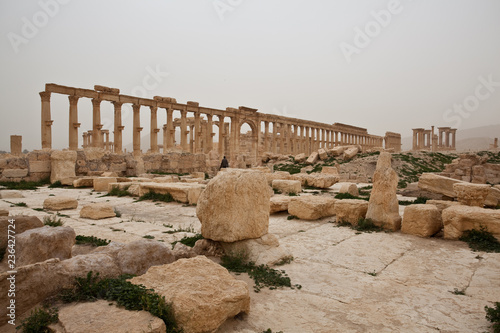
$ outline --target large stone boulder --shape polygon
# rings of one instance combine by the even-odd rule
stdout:
[[[410,234],[422,237],[429,237],[435,234],[441,230],[443,226],[440,209],[435,205],[419,204],[414,204],[406,207],[404,212],[401,229],[402,233]]]
[[[339,175],[339,168],[338,164],[334,166],[323,166],[322,169],[321,173],[328,174]]]
[[[483,184],[461,183],[453,184],[453,188],[456,194],[457,199],[461,204],[470,206],[474,206],[483,207],[485,203],[487,197],[490,193],[490,185]]]
[[[329,157],[326,151],[324,150],[326,149],[320,148],[318,151],[318,153],[319,159],[323,161],[328,159]]]
[[[290,202],[292,199],[292,197],[283,195],[276,195],[270,198],[270,214],[273,214],[279,212],[286,211],[288,210],[288,206]]]
[[[483,227],[495,236],[500,239],[500,210],[495,210],[469,206],[461,205],[447,208],[442,213],[442,218],[444,226],[444,238],[449,239],[457,239],[461,237],[465,231],[474,229],[479,230]]]
[[[284,171],[275,171],[277,172],[270,173],[266,173],[265,176],[267,181],[270,186],[272,186],[272,182],[275,180],[289,180],[293,179],[292,175],[288,172]]]
[[[62,260],[70,258],[72,248],[75,243],[76,232],[71,227],[55,227],[46,226],[39,228],[31,229],[16,235],[16,266],[22,266],[44,261],[48,259],[55,258]]]
[[[250,309],[250,299],[248,285],[243,281],[236,280],[226,269],[203,256],[199,256],[191,259],[181,259],[171,264],[150,268],[146,274],[134,278],[130,281],[135,284],[140,284],[153,289],[159,294],[165,297],[167,302],[172,302],[176,320],[186,333],[214,332],[229,318],[233,317],[240,313],[248,313]]]
[[[319,161],[319,156],[318,152],[312,152],[310,156],[307,158],[306,163],[309,164],[314,164]]]
[[[51,197],[46,199],[45,199],[43,203],[43,208],[46,210],[56,211],[76,209],[78,206],[78,202],[76,199],[67,197]]]
[[[297,194],[301,192],[302,191],[301,182],[298,180],[273,180],[272,184],[272,188],[284,194],[294,193]]]
[[[292,178],[301,181],[302,186],[309,186],[318,188],[325,189],[330,187],[339,181],[339,175],[324,173],[313,173],[309,174],[305,173],[292,174]]]
[[[500,189],[499,189],[496,187],[490,187],[490,190],[488,195],[485,200],[485,206],[490,207],[495,207],[499,205],[500,205]]]
[[[25,216],[22,215],[18,216],[12,216],[0,217],[0,248],[5,248],[7,245],[8,233],[9,225],[15,225],[15,231],[16,235],[24,232],[24,231],[36,228],[40,228],[44,226],[44,224],[38,217],[34,216]],[[9,220],[14,220],[14,222],[10,224]],[[10,230],[14,230],[11,226]]]
[[[93,187],[94,183],[94,179],[97,177],[82,177],[84,178],[75,179],[73,182],[73,187],[77,188],[88,187]]]
[[[24,196],[21,191],[15,190],[1,190],[0,193],[0,199],[11,199],[20,198],[24,198]]]
[[[145,274],[149,267],[172,263],[176,259],[171,249],[166,245],[154,240],[141,239],[127,244],[118,252],[117,256],[118,264],[122,273],[127,274],[140,275]]]
[[[399,230],[401,226],[401,217],[399,214],[399,205],[396,193],[397,189],[398,181],[397,173],[392,169],[391,165],[392,157],[390,153],[382,152],[378,159],[376,169],[373,178],[373,187],[370,198],[368,210],[366,216],[367,219],[371,219],[375,225],[394,231]]]
[[[337,146],[339,147],[335,147],[329,150],[330,155],[334,156],[334,157],[342,155],[344,153],[345,147],[343,146]]]
[[[343,183],[340,188],[339,193],[345,193],[349,194],[353,196],[357,196],[359,195],[359,191],[357,185],[354,183]]]
[[[288,206],[288,213],[301,219],[306,220],[316,220],[321,218],[335,215],[335,205],[336,199],[331,197],[317,196],[312,196],[311,195],[307,196],[293,197]]]
[[[301,153],[299,154],[294,157],[294,161],[297,163],[304,163],[306,161],[307,157],[304,153]]]
[[[198,217],[202,225],[201,230],[203,237],[217,241],[230,242],[253,238],[258,238],[268,233],[270,204],[270,193],[265,174],[253,171],[235,170],[230,170],[219,175],[212,179],[200,196],[196,211]]]
[[[115,183],[117,182],[117,178],[115,177],[97,177],[99,178],[94,178],[93,183],[93,187],[95,191],[100,192],[104,192],[108,191],[108,185],[111,183]]]
[[[197,203],[202,192],[206,185],[195,183],[157,183],[151,182],[149,183],[140,183],[140,195],[147,194],[145,193],[152,192],[161,194],[165,194],[170,193],[175,201],[183,203],[193,204],[197,204]]]
[[[278,238],[272,234],[268,234],[256,239],[252,239],[229,243],[220,242],[226,254],[231,254],[244,253],[248,256],[246,260],[253,262],[257,265],[273,265],[287,258],[291,258],[291,253],[281,246],[280,246]]]
[[[359,150],[359,148],[357,147],[350,147],[344,151],[343,159],[347,161],[353,158],[358,154]]]
[[[53,183],[57,181],[62,181],[67,178],[76,177],[75,168],[76,167],[77,153],[76,151],[63,151],[53,150],[50,155],[51,163],[51,171],[50,182]]]
[[[368,202],[364,200],[350,199],[345,199],[343,200],[336,200],[335,204],[336,222],[347,222],[355,226],[357,225],[359,220],[365,218],[368,208]]]
[[[115,217],[116,215],[112,206],[106,203],[92,203],[81,208],[80,215],[81,218],[87,218],[96,220],[101,219],[109,218],[111,217]]]
[[[146,311],[130,311],[120,307],[114,306],[110,306],[110,302],[105,300],[99,300],[94,302],[76,303],[61,307],[58,313],[58,324],[48,326],[56,332],[86,333],[115,332],[133,332],[156,333],[166,333],[166,328],[165,323],[159,318]]]
[[[423,190],[453,198],[457,195],[456,194],[453,188],[453,185],[459,183],[467,183],[460,180],[455,179],[434,174],[430,173],[424,173],[419,177],[418,187]]]
[[[426,203],[427,204],[436,206],[440,212],[440,213],[445,209],[449,207],[454,206],[461,205],[459,202],[446,200],[427,200]]]

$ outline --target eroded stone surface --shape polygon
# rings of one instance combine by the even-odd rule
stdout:
[[[335,204],[336,222],[348,222],[352,225],[357,225],[360,219],[365,218],[368,208],[368,202],[364,200],[350,199],[346,199],[342,200],[336,200]]]
[[[316,220],[323,217],[326,217],[335,215],[335,204],[336,200],[330,197],[312,196],[302,196],[298,197],[293,197],[288,206],[288,210],[289,214],[296,216],[300,219],[307,220]]]
[[[68,197],[52,197],[45,199],[43,204],[43,208],[47,210],[57,211],[64,210],[76,209],[78,206],[78,202],[76,199]]]
[[[85,206],[81,209],[80,213],[80,217],[85,218],[93,219],[95,220],[108,218],[113,217],[117,216],[116,215],[112,206],[106,203],[94,203]]]
[[[479,230],[483,227],[498,238],[500,238],[500,210],[487,209],[483,208],[462,205],[458,206],[453,206],[442,211],[442,216],[444,227],[444,238],[449,239],[457,239],[461,237],[464,231],[474,229]]]
[[[408,205],[405,209],[402,223],[401,232],[422,237],[429,237],[440,231],[443,225],[440,211],[435,205],[419,204]]]

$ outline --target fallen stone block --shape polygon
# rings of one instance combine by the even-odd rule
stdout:
[[[414,204],[406,207],[405,208],[402,222],[401,231],[403,233],[415,235],[421,237],[430,237],[438,232],[442,229],[443,225],[440,209],[435,205],[419,204]]]
[[[297,194],[301,192],[302,191],[301,182],[297,180],[273,180],[272,184],[272,188],[284,194],[294,193]]]
[[[115,217],[116,215],[112,206],[106,203],[93,203],[83,207],[80,212],[80,218],[87,218],[96,220],[101,219],[109,218],[111,217]]]
[[[28,174],[28,169],[4,169],[2,173],[2,176],[8,178],[19,178],[26,177]]]
[[[479,230],[483,227],[500,240],[500,210],[487,209],[479,207],[461,205],[459,206],[452,206],[442,211],[442,218],[444,226],[444,238],[449,239],[459,239],[465,231],[474,229]]]
[[[319,159],[323,161],[328,159],[329,157],[326,151],[324,150],[326,149],[320,148],[318,151],[318,153]]]
[[[304,163],[306,161],[307,157],[304,153],[301,153],[299,154],[294,157],[294,161],[297,163]]]
[[[314,220],[326,217],[335,215],[335,205],[336,199],[329,197],[313,196],[307,196],[293,197],[288,206],[288,213],[292,215],[296,216],[300,219],[307,220]]]
[[[117,178],[115,177],[97,177],[99,178],[94,178],[93,183],[93,187],[95,191],[100,192],[104,192],[108,191],[108,185],[111,183],[117,183]]]
[[[9,199],[20,198],[24,198],[24,196],[21,191],[13,190],[1,190],[0,193],[0,199]]]
[[[95,177],[82,177],[84,178],[79,178],[74,180],[72,185],[76,188],[89,187],[93,187]]]
[[[321,173],[328,174],[339,175],[339,169],[338,165],[334,166],[323,166],[322,169]]]
[[[483,207],[485,203],[487,197],[490,193],[491,186],[482,184],[462,183],[453,184],[453,188],[456,194],[457,199],[461,204],[470,206],[474,206]]]
[[[63,151],[53,150],[50,155],[51,163],[51,171],[50,182],[53,183],[57,181],[61,181],[66,178],[72,177],[76,177],[75,168],[76,167],[77,153],[76,151]]]
[[[290,202],[292,199],[292,197],[283,195],[276,195],[270,198],[270,214],[273,214],[279,212],[286,211],[288,210],[288,206]]]
[[[359,191],[357,185],[354,183],[343,183],[341,187],[340,188],[339,193],[347,193],[353,196],[359,196]]]
[[[140,195],[143,195],[149,192],[157,193],[161,194],[165,194],[169,193],[173,198],[177,202],[193,204],[197,204],[200,196],[206,185],[195,183],[140,183]]]
[[[7,244],[8,234],[8,225],[15,225],[15,230],[16,234],[20,234],[28,230],[36,228],[40,228],[44,226],[44,224],[38,217],[34,216],[24,216],[21,215],[17,216],[10,216],[0,217],[0,248],[5,248]],[[10,224],[9,220],[14,220],[14,222]],[[12,227],[9,228],[12,230]]]
[[[317,163],[319,159],[319,155],[318,152],[314,152],[307,158],[306,163],[309,164],[313,164]]]
[[[427,204],[436,206],[440,212],[440,213],[445,209],[449,207],[454,206],[461,205],[460,203],[455,201],[441,200],[427,200],[426,203]]]
[[[358,221],[365,218],[368,208],[368,202],[364,200],[352,199],[345,199],[343,200],[337,200],[335,203],[336,222],[347,222],[354,226],[358,225]]]
[[[272,182],[275,180],[291,180],[293,179],[292,175],[288,172],[284,171],[275,171],[277,172],[270,173],[266,173],[265,176],[267,181],[270,186],[272,186]]]
[[[51,197],[46,199],[45,199],[43,203],[43,208],[47,210],[58,211],[63,210],[67,210],[76,209],[78,206],[78,202],[76,199],[67,197]]]
[[[419,177],[418,187],[422,190],[447,196],[447,197],[454,198],[456,194],[453,188],[453,185],[459,183],[467,183],[460,180],[455,179],[434,174],[430,173],[424,173]]]
[[[302,186],[309,186],[318,188],[325,189],[330,187],[339,181],[339,176],[334,174],[320,173],[313,173],[309,174],[305,173],[299,173],[294,175],[293,173],[292,178],[296,180],[300,180]]]
[[[359,148],[357,147],[350,147],[344,151],[344,154],[343,159],[347,161],[353,158],[358,154],[359,150]]]

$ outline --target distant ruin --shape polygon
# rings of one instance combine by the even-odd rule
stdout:
[[[423,128],[419,128],[413,129],[413,140],[412,151],[419,151],[426,150],[435,152],[438,151],[456,151],[456,133],[457,129],[454,129],[450,127],[438,127],[438,134],[434,134],[434,125],[429,131]]]
[[[228,107],[224,110],[202,107],[196,102],[179,103],[173,98],[156,96],[152,99],[121,95],[119,89],[96,85],[93,90],[69,87],[55,84],[46,84],[45,91],[41,92],[41,127],[42,149],[52,149],[52,125],[50,100],[51,94],[69,95],[69,150],[78,150],[79,129],[77,104],[80,98],[91,98],[93,107],[92,112],[93,121],[92,130],[83,132],[83,148],[92,147],[102,148],[115,153],[123,153],[122,134],[125,128],[122,124],[122,105],[127,103],[133,106],[133,155],[141,155],[141,130],[140,115],[141,107],[148,107],[152,118],[149,125],[150,137],[150,153],[157,153],[179,148],[184,152],[199,153],[208,153],[214,149],[213,126],[219,127],[217,150],[220,155],[226,155],[234,160],[240,152],[240,129],[245,124],[250,125],[252,142],[250,158],[258,159],[264,151],[280,154],[308,154],[321,148],[331,148],[342,145],[359,145],[363,151],[379,147],[392,148],[396,151],[401,151],[401,135],[388,131],[384,137],[369,134],[367,129],[339,123],[328,124],[275,115],[260,113],[255,109],[241,106],[237,108]],[[100,106],[103,101],[114,103],[114,121],[113,140],[110,142],[110,132],[102,129]],[[158,127],[157,116],[158,108],[166,110],[167,119],[164,125]],[[175,137],[175,129],[180,127],[180,144],[176,146]],[[163,129],[163,144],[158,145],[158,134]],[[173,119],[173,111],[180,111],[181,119]],[[217,115],[217,120],[212,119]]]

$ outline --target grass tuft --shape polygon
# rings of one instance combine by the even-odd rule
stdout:
[[[199,240],[204,238],[203,237],[201,234],[196,234],[193,236],[186,236],[181,239],[182,240],[172,242],[172,249],[175,245],[175,244],[179,242],[185,245],[190,247],[194,247],[195,243]]]
[[[500,302],[495,302],[495,307],[491,307],[485,306],[486,315],[486,319],[492,323],[493,332],[496,333],[500,333]]]
[[[462,237],[459,238],[459,240],[466,242],[473,251],[482,251],[487,252],[500,253],[500,242],[482,225],[479,231],[474,229],[465,231]]]
[[[52,216],[45,216],[43,219],[44,225],[48,226],[55,227],[63,226],[64,222],[59,218],[55,215],[50,215]]]
[[[76,244],[78,245],[89,244],[95,247],[103,246],[107,246],[110,242],[109,240],[105,239],[98,238],[93,236],[87,236],[77,235],[76,238]]]
[[[113,186],[111,190],[104,196],[115,196],[119,197],[128,196],[133,196],[128,190],[129,186],[125,187],[126,188],[121,189],[117,186]]]
[[[154,202],[158,201],[167,202],[171,202],[175,201],[173,197],[170,193],[161,194],[152,192],[148,192],[140,197],[137,201],[150,200],[151,200]]]
[[[48,327],[49,325],[58,321],[58,308],[38,308],[30,312],[30,316],[22,321],[21,325],[17,326],[15,330],[20,330],[24,333],[44,333],[53,332]]]

